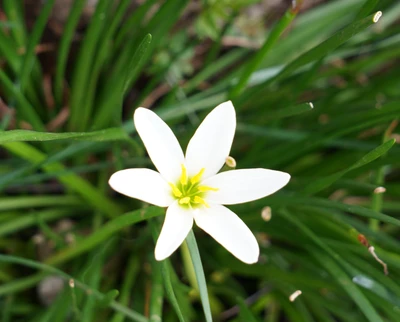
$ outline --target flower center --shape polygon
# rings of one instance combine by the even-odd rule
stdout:
[[[181,167],[182,169],[182,173],[179,180],[176,184],[170,183],[169,184],[172,190],[172,193],[175,199],[177,199],[180,205],[192,208],[202,205],[209,207],[208,203],[204,199],[204,195],[209,191],[217,191],[220,189],[207,186],[201,185],[199,184],[205,170],[203,167],[194,177],[188,178],[186,168],[182,163]]]

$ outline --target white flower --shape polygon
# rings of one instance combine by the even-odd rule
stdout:
[[[256,238],[245,224],[235,213],[223,206],[242,203],[262,198],[275,192],[287,184],[290,178],[288,173],[264,169],[253,169],[231,170],[217,174],[224,164],[229,155],[236,127],[235,110],[230,100],[217,106],[203,121],[191,139],[184,155],[177,139],[165,122],[153,112],[144,108],[138,108],[134,114],[134,123],[152,161],[159,172],[148,169],[128,169],[116,172],[111,176],[109,183],[112,188],[122,194],[162,207],[168,207],[164,223],[155,248],[155,259],[163,260],[172,254],[186,238],[193,225],[193,221],[241,261],[251,264],[257,262],[259,255],[259,248]]]

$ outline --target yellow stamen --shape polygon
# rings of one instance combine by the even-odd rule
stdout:
[[[182,174],[180,178],[180,181],[182,185],[186,185],[187,183],[188,178],[187,177],[187,171],[184,165],[185,164],[181,164]]]
[[[179,204],[189,204],[190,202],[190,197],[185,197],[179,200]]]
[[[195,175],[195,176],[190,179],[192,180],[190,180],[192,184],[198,183],[200,180],[205,170],[205,168],[202,168],[199,172],[199,173]]]
[[[207,186],[199,186],[197,187],[198,191],[202,192],[211,191],[217,191],[220,189],[216,188],[215,188]]]
[[[174,184],[170,183],[169,184],[172,189],[172,193],[173,191],[174,196],[178,198],[182,196],[182,193]]]
[[[198,204],[202,204],[208,208],[210,207],[208,203],[202,198],[198,196],[195,196],[193,202]]]

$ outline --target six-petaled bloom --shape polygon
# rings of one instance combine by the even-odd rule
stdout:
[[[238,216],[223,205],[238,204],[262,198],[275,192],[287,184],[290,178],[289,174],[283,172],[258,168],[254,169],[231,170],[219,173],[229,155],[236,127],[236,116],[233,104],[229,101],[218,105],[202,122],[191,139],[184,155],[179,143],[172,131],[164,121],[153,112],[144,108],[138,108],[134,114],[134,123],[138,133],[142,140],[151,159],[158,171],[141,168],[118,171],[111,176],[109,183],[113,189],[125,195],[162,207],[168,207],[162,229],[155,248],[155,259],[163,260],[172,254],[184,240],[193,226],[193,221],[241,261],[251,264],[257,262],[259,255],[259,247],[256,239],[250,230]]]

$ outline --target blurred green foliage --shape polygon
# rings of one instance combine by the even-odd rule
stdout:
[[[397,1],[347,0],[327,1],[313,8],[301,9],[308,2],[295,1],[292,7],[269,8],[257,1],[155,1],[118,1],[100,0],[86,23],[82,22],[86,0],[75,0],[60,35],[51,30],[55,19],[51,14],[55,1],[45,1],[35,16],[21,0],[2,0],[0,8],[0,127],[0,320],[5,322],[24,321],[205,321],[211,310],[214,321],[371,321],[397,321],[400,314],[399,254],[400,210],[399,132],[397,124],[400,113],[400,26],[400,5]],[[151,108],[172,126],[184,148],[200,122],[210,109],[228,99],[233,100],[239,122],[231,155],[237,160],[238,168],[263,167],[289,172],[292,176],[290,184],[277,194],[251,203],[232,207],[257,236],[261,249],[260,262],[252,266],[241,263],[199,229],[168,261],[156,262],[153,255],[154,243],[165,211],[113,193],[107,184],[110,173],[123,168],[152,166],[133,127],[132,113],[140,104]],[[243,27],[243,21],[252,21],[251,10],[261,11],[261,19],[268,17],[251,38]],[[57,294],[50,295],[43,290],[48,284],[59,287]],[[383,266],[373,255],[371,245],[379,258],[388,266],[389,274],[385,276]],[[292,303],[288,296],[299,289],[303,293]],[[271,220],[262,219],[262,210],[271,212]],[[200,254],[207,284],[201,278],[201,264],[197,249]],[[375,13],[378,9],[384,13],[377,23]],[[187,256],[188,250],[192,255],[194,270]],[[42,52],[50,42],[50,51]]]

